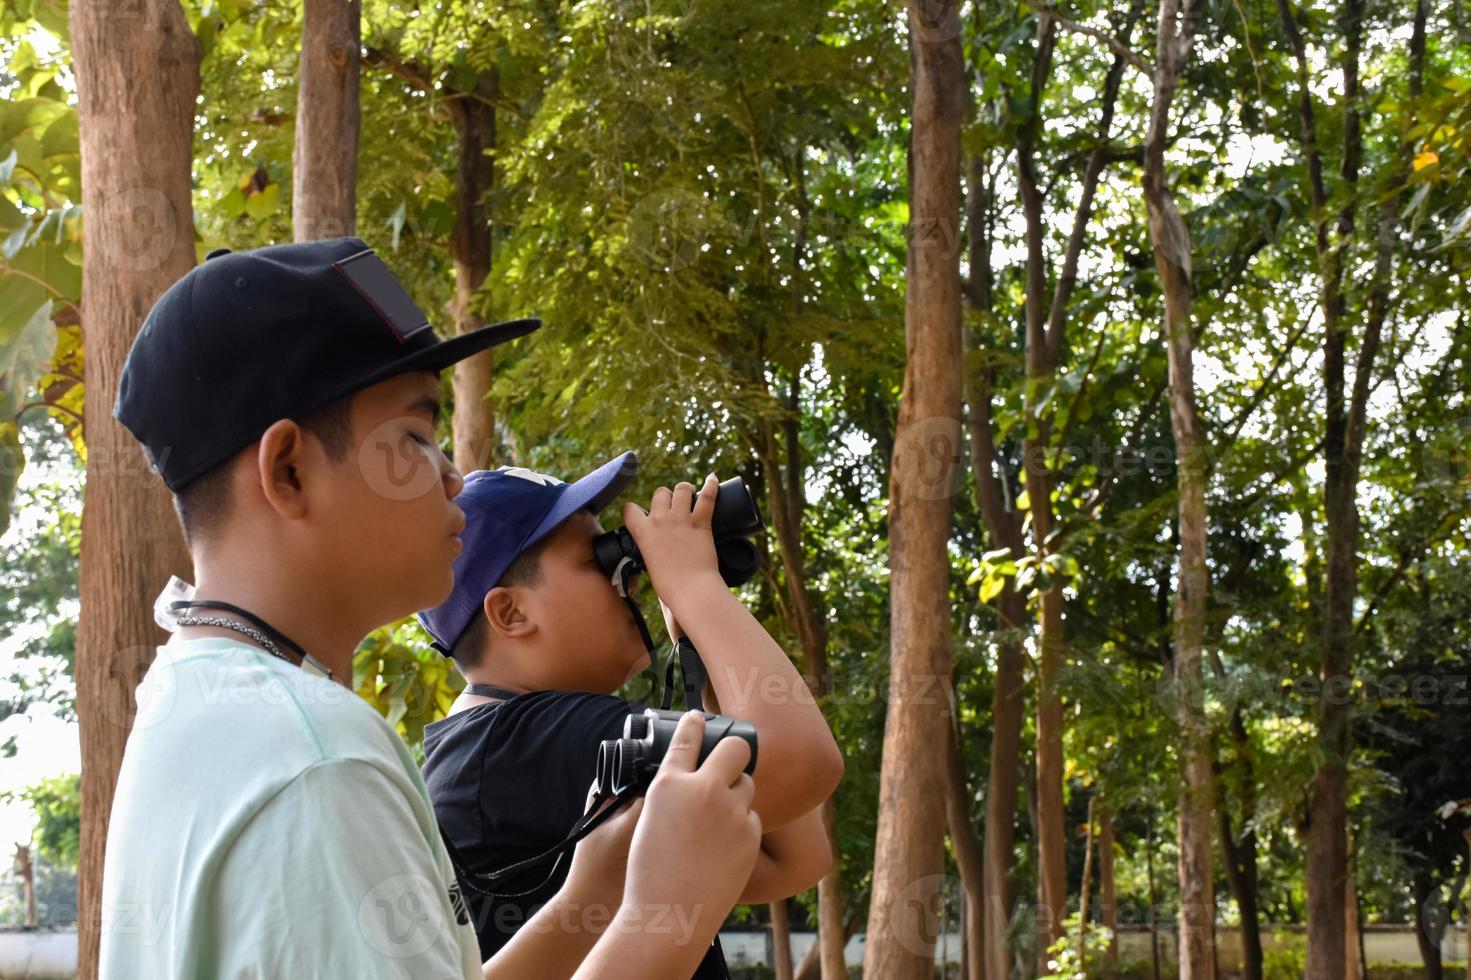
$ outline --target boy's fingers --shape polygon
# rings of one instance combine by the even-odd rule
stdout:
[[[680,719],[660,767],[661,773],[667,769],[674,772],[690,772],[695,769],[705,729],[705,720],[702,713],[693,710],[688,712]]]
[[[688,513],[692,510],[695,491],[694,486],[687,482],[679,482],[675,487],[672,493],[672,498],[670,506],[673,513],[678,514]]]
[[[733,785],[743,773],[751,758],[750,746],[741,738],[732,736],[721,739],[701,766],[701,770],[712,770],[727,785]]]
[[[702,526],[709,525],[712,521],[716,498],[719,490],[719,484],[713,472],[706,479],[700,488],[693,505],[694,516],[697,524]]]
[[[637,524],[641,526],[643,521],[648,518],[648,514],[643,509],[633,502],[625,502],[621,508],[621,512],[624,524],[630,526]]]
[[[739,803],[749,810],[754,799],[755,787],[751,776],[742,772],[731,787],[735,794]]]
[[[652,515],[660,514],[670,509],[670,505],[672,498],[672,492],[668,487],[660,486],[654,492],[651,501],[649,512]]]

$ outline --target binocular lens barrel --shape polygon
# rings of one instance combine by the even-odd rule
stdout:
[[[631,792],[640,797],[647,792],[670,745],[682,713],[649,708],[640,715],[630,715],[625,722],[624,738],[603,741],[598,750],[597,769],[600,790],[618,795]],[[744,771],[749,774],[754,772],[757,759],[757,737],[755,728],[750,723],[722,715],[705,714],[706,726],[696,765],[702,764],[720,741],[728,737],[743,738],[751,748],[750,759]]]
[[[759,569],[760,555],[750,537],[764,530],[764,523],[753,494],[740,477],[734,477],[719,484],[712,520],[712,531],[715,541],[720,574],[727,584],[734,587],[750,581]],[[634,572],[643,572],[645,568],[638,546],[626,528],[621,527],[597,536],[593,541],[595,556],[603,573],[611,577],[625,558],[631,559]]]

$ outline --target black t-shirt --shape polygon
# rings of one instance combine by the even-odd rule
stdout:
[[[579,692],[540,691],[470,707],[425,727],[423,776],[442,831],[470,872],[484,873],[539,854],[564,839],[584,812],[588,791],[594,779],[598,745],[604,740],[621,737],[626,717],[644,706],[608,695]],[[555,866],[551,859],[509,881],[491,885],[457,867],[456,873],[478,937],[482,959],[490,959],[561,886],[569,872],[570,853]],[[728,980],[729,973],[717,938],[691,980]],[[535,889],[520,897],[488,897],[484,892],[509,893]]]

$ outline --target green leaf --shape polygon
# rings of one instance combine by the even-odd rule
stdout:
[[[276,213],[279,208],[280,183],[271,183],[262,191],[246,199],[245,210],[250,217],[258,221],[262,221]]]
[[[0,394],[0,419],[11,422],[24,403],[32,387],[44,372],[55,346],[56,334],[51,319],[52,305],[49,300],[34,310],[30,318],[15,335],[0,345],[0,374],[4,387]]]
[[[23,449],[19,437],[19,426],[13,421],[0,422],[0,536],[8,529],[12,516],[12,507],[20,476],[24,468],[25,460]]]
[[[981,602],[989,602],[1003,591],[1006,580],[1004,576],[994,575],[986,578],[982,584],[978,594]]]

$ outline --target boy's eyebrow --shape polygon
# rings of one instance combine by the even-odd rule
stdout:
[[[429,413],[432,422],[436,424],[440,421],[441,407],[438,400],[426,395],[422,395],[408,407],[409,412],[422,411]]]

